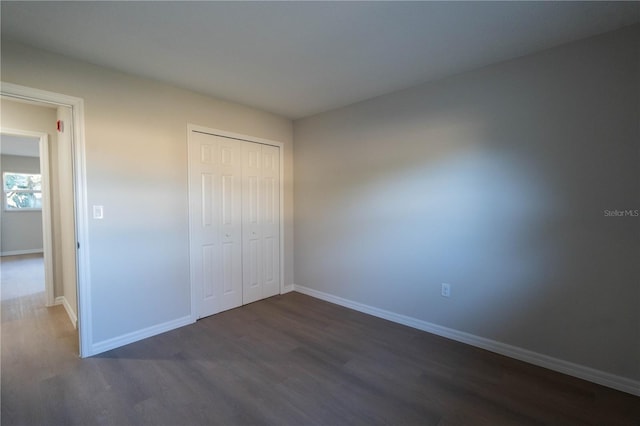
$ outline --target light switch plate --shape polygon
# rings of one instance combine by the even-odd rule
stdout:
[[[95,205],[93,207],[93,218],[96,219],[103,219],[104,216],[103,211],[103,206]]]

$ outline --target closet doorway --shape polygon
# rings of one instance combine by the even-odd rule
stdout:
[[[190,244],[190,265],[192,300],[192,316],[196,319],[204,317],[281,293],[281,163],[281,147],[280,143],[194,126],[188,126]]]

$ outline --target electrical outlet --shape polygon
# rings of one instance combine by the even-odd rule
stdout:
[[[444,297],[450,297],[450,291],[451,293],[450,284],[446,283],[442,283],[441,286],[441,295]]]

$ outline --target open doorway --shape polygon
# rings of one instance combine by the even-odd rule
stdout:
[[[10,133],[4,130],[0,135],[0,178],[3,191],[0,209],[0,253],[2,263],[0,298],[4,301],[41,293],[43,301],[49,307],[54,304],[51,239],[50,203],[48,163],[48,156],[46,152],[48,148],[48,134],[15,130]]]
[[[2,185],[2,198],[0,202],[0,256],[6,261],[11,260],[10,256],[28,256],[32,258],[41,257],[42,269],[39,273],[43,277],[38,286],[43,287],[47,307],[55,303],[54,288],[50,180],[49,165],[49,137],[47,133],[3,128],[0,134],[0,185]],[[32,293],[36,290],[35,283],[21,288],[2,288],[1,297],[5,298],[12,294]],[[53,117],[54,111],[42,110],[46,122],[46,116]],[[34,117],[36,122],[39,117]]]
[[[77,341],[79,345],[79,352],[81,357],[87,357],[95,353],[92,342],[91,298],[89,255],[88,220],[86,178],[84,128],[84,103],[83,99],[59,93],[4,82],[0,82],[0,95],[4,98],[29,103],[54,106],[59,114],[62,110],[66,114],[61,120],[70,147],[68,151],[71,155],[67,168],[70,172],[70,177],[72,190],[65,206],[73,212],[71,223],[74,232],[72,236],[67,235],[67,240],[72,242],[75,253],[75,270],[68,275],[75,277],[77,316]],[[3,124],[5,114],[3,110]]]
[[[72,137],[64,128],[65,123],[71,128],[71,107],[31,101],[2,96],[2,124],[0,146],[0,162],[2,185],[2,205],[0,209],[2,271],[0,278],[3,309],[8,315],[19,313],[15,320],[23,319],[36,314],[42,317],[47,311],[41,310],[46,306],[62,305],[73,328],[75,338],[71,340],[71,347],[78,353],[77,321],[78,316],[76,240],[73,175]]]

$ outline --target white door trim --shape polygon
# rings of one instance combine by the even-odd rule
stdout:
[[[280,219],[279,223],[280,245],[280,282],[279,284],[280,294],[285,293],[284,282],[284,199],[284,144],[280,142],[262,138],[256,137],[188,123],[187,126],[187,163],[191,157],[191,136],[192,132],[197,132],[234,139],[279,147],[280,167]],[[191,241],[189,241],[190,257],[190,279],[191,301],[191,319],[195,322],[198,318],[198,313],[196,307],[198,303],[195,285],[195,281],[192,275],[193,269],[191,262]],[[192,225],[191,221],[192,213],[190,203],[188,212],[189,218],[189,234],[192,235]],[[189,188],[193,184],[190,180],[191,173],[190,164],[188,164]]]
[[[4,82],[0,82],[0,94],[8,97],[60,106],[66,106],[71,108],[73,125],[72,132],[74,191],[74,204],[76,237],[79,247],[77,251],[76,262],[78,313],[79,345],[81,358],[93,355],[92,350],[91,295],[89,253],[87,192],[86,175],[84,109],[84,99],[52,92]]]
[[[52,232],[50,188],[49,155],[48,134],[46,133],[2,127],[0,133],[9,135],[31,137],[39,139],[39,152],[40,174],[44,177],[42,180],[42,218],[44,271],[46,302],[46,306],[53,306],[55,303],[53,280],[52,243]]]

